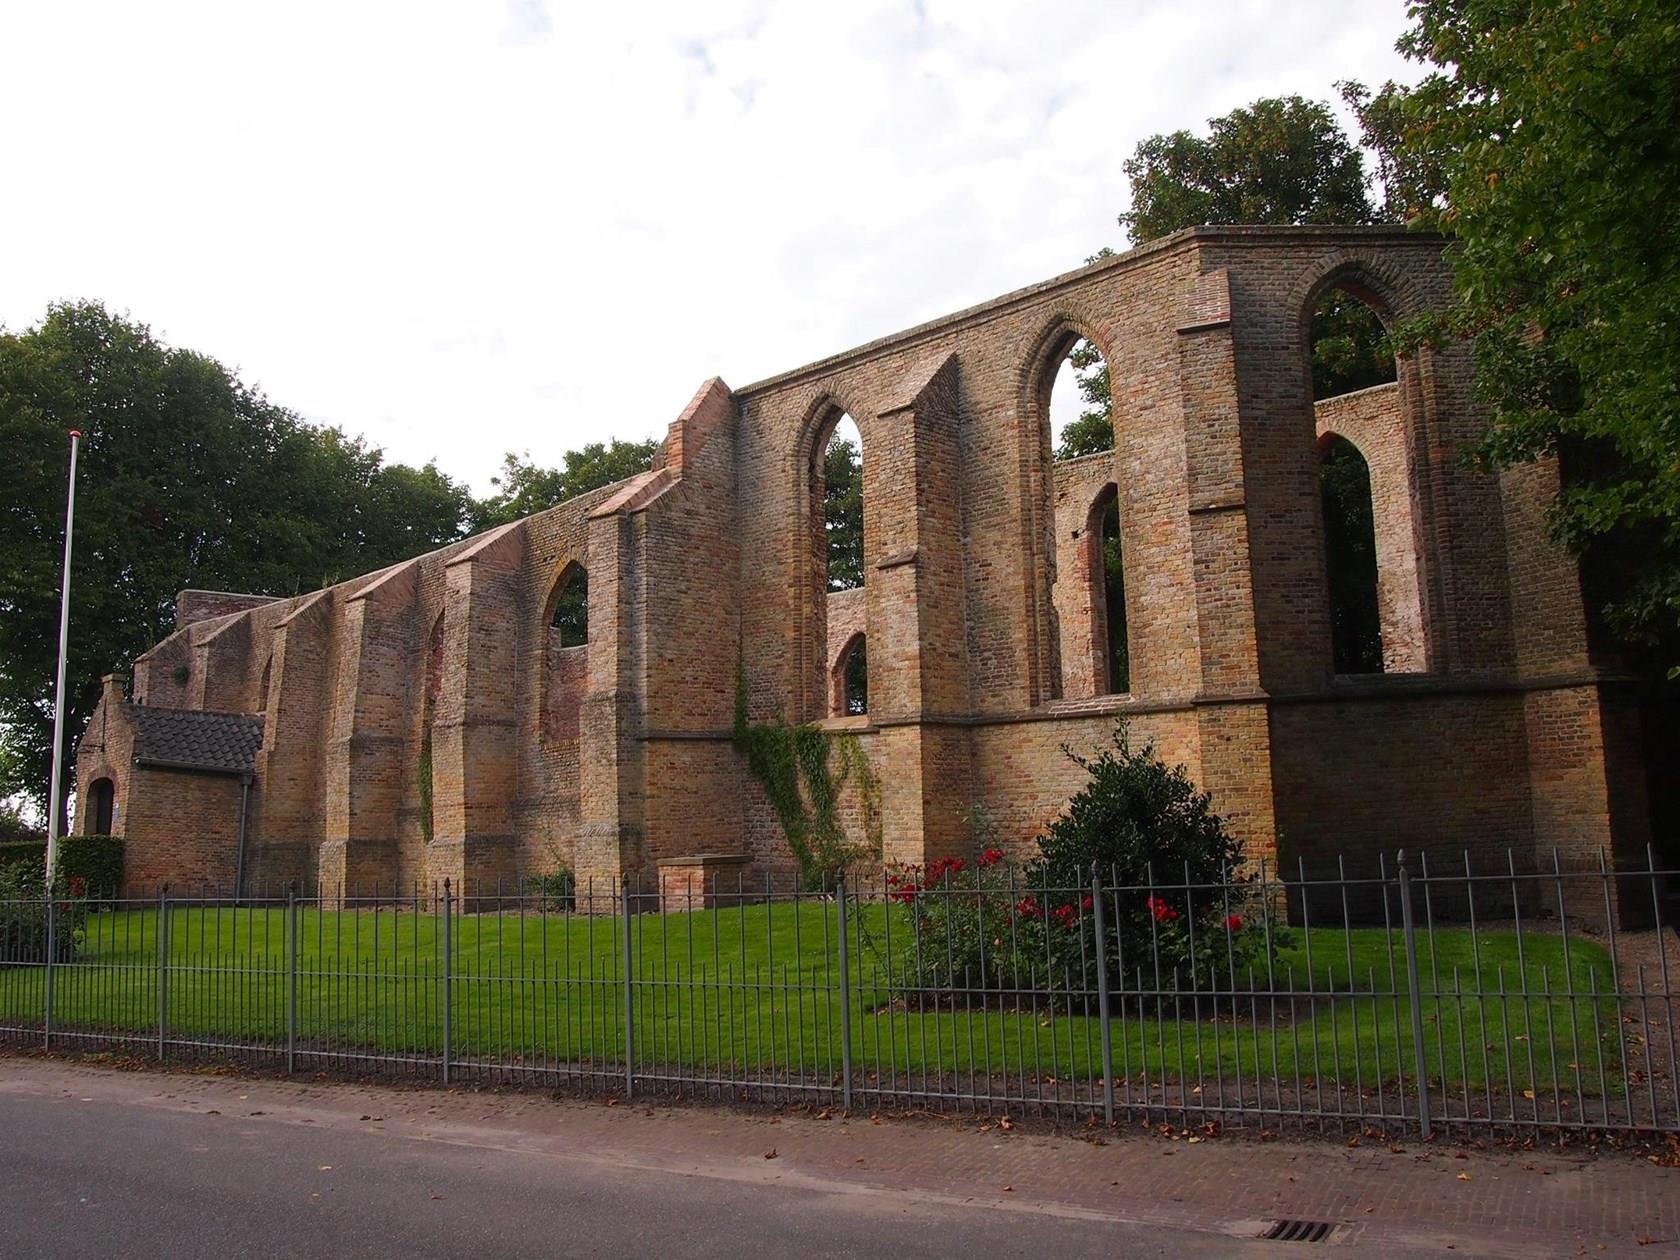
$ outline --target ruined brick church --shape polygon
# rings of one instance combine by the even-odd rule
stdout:
[[[1545,462],[1490,476],[1462,458],[1484,429],[1465,348],[1421,349],[1399,360],[1392,382],[1315,402],[1309,367],[1309,312],[1331,288],[1353,295],[1390,321],[1438,306],[1450,292],[1440,241],[1391,228],[1197,228],[738,390],[711,379],[671,426],[650,472],[484,534],[300,598],[182,592],[176,632],[134,662],[130,683],[110,679],[76,758],[77,829],[124,835],[128,881],[244,885],[297,879],[362,888],[444,878],[490,881],[567,864],[583,879],[687,868],[786,882],[794,866],[776,816],[730,738],[739,675],[751,715],[854,732],[877,778],[886,858],[909,860],[968,851],[979,805],[997,840],[1023,856],[1084,777],[1061,750],[1097,747],[1122,717],[1206,788],[1254,857],[1308,864],[1416,847],[1533,856],[1643,855],[1650,827],[1636,713],[1591,650],[1577,567],[1548,541],[1543,518],[1558,472]],[[1347,443],[1368,471],[1380,651],[1362,673],[1338,669],[1319,462]],[[1079,338],[1101,350],[1113,385],[1114,450],[1055,462],[1047,403],[1057,368]],[[830,592],[824,526],[824,449],[843,414],[862,436],[862,586]],[[1103,577],[1107,543],[1123,557],[1123,607]]]

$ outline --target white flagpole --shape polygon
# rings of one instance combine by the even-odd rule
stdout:
[[[60,823],[60,794],[62,778],[64,699],[70,599],[71,561],[78,449],[81,432],[70,430],[70,457],[62,577],[60,618],[50,796],[48,804],[48,827],[45,859],[46,877],[49,885],[55,872]]]

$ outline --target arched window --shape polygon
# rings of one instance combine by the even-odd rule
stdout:
[[[1112,449],[1115,445],[1110,374],[1105,359],[1092,340],[1073,336],[1053,359],[1055,371],[1048,402],[1052,446],[1056,460],[1072,459]]]
[[[115,797],[115,785],[109,777],[101,777],[90,784],[87,810],[83,821],[89,834],[100,835],[111,835],[114,819]]]
[[[822,467],[824,526],[827,562],[826,589],[832,591],[858,589],[865,585],[863,546],[863,486],[862,441],[855,423],[849,415],[840,413],[824,448]]]
[[[1380,285],[1358,269],[1338,274],[1306,312],[1313,414],[1333,670],[1340,675],[1424,671],[1429,657],[1420,518],[1424,501],[1413,468],[1426,449],[1416,400],[1421,384],[1405,360],[1397,359],[1386,340],[1387,309]]]
[[[1050,463],[1044,489],[1051,528],[1044,561],[1049,573],[1049,656],[1043,698],[1083,698],[1130,691],[1131,680],[1123,564],[1121,513],[1117,486],[1113,483],[1115,434],[1110,373],[1105,359],[1095,342],[1067,329],[1051,341],[1040,370],[1040,452]]]
[[[1383,346],[1385,331],[1380,315],[1366,300],[1345,287],[1331,287],[1317,301],[1310,316],[1311,368],[1314,401],[1319,401],[1398,380],[1395,358]]]
[[[1334,669],[1337,674],[1378,673],[1383,671],[1382,625],[1379,605],[1377,548],[1369,466],[1352,441],[1331,432],[1319,440],[1319,476],[1329,588]]]
[[[804,680],[797,706],[806,720],[839,714],[832,671],[837,663],[832,648],[855,632],[867,632],[867,607],[864,592],[869,574],[865,543],[865,463],[861,428],[843,406],[825,397],[811,408],[800,457],[809,490],[800,526],[803,599],[807,631],[800,652]]]
[[[852,636],[838,658],[834,672],[832,713],[836,716],[861,716],[868,712],[868,672],[866,635],[859,633]]]
[[[583,699],[588,687],[588,576],[585,567],[573,560],[564,564],[551,589],[543,620],[547,628],[542,660],[541,697],[539,724],[541,738],[548,744],[577,740]]]
[[[549,626],[558,634],[561,647],[567,648],[586,645],[589,637],[588,612],[588,584],[587,571],[580,565],[573,563],[566,566],[557,581],[550,597]]]
[[[1088,516],[1087,532],[1091,541],[1089,570],[1093,624],[1092,641],[1098,657],[1097,690],[1111,694],[1124,694],[1130,691],[1130,676],[1122,549],[1117,487],[1110,483],[1097,498]]]

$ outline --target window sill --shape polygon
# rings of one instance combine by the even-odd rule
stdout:
[[[815,724],[818,729],[825,732],[854,732],[874,729],[871,725],[869,714],[865,714],[831,717],[818,720]]]

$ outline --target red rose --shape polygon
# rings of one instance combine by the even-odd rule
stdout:
[[[1165,923],[1179,918],[1178,912],[1163,899],[1151,896],[1145,904],[1157,922]]]
[[[1228,932],[1237,932],[1242,930],[1243,926],[1243,921],[1240,915],[1234,913],[1227,917],[1225,924]]]

